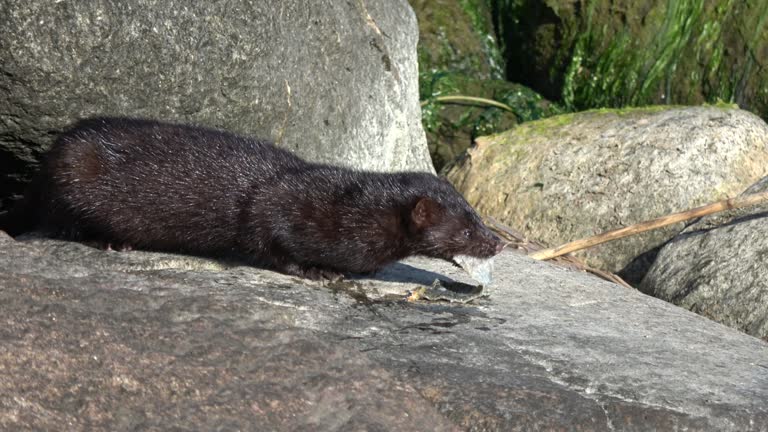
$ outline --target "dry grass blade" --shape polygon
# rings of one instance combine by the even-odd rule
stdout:
[[[607,232],[587,238],[581,239],[553,248],[537,251],[529,254],[533,259],[545,260],[564,255],[568,253],[588,248],[596,245],[652,230],[676,223],[695,218],[727,210],[755,205],[764,201],[768,200],[768,191],[759,193],[727,199],[685,211],[676,213]]]
[[[514,111],[510,106],[492,99],[460,95],[450,95],[446,96],[439,96],[429,100],[421,101],[421,107],[425,106],[433,101],[442,102],[447,102],[477,104],[487,105],[497,107],[513,113],[514,115]]]

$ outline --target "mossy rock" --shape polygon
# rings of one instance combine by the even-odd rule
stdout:
[[[478,79],[503,78],[503,62],[494,33],[490,8],[486,0],[408,0],[416,13],[419,23],[420,36],[418,48],[419,65],[422,72],[437,71],[448,71],[466,74]]]
[[[757,180],[768,174],[768,125],[755,115],[729,106],[679,107],[662,106],[619,110],[596,110],[558,116],[522,124],[507,132],[487,137],[480,137],[464,158],[449,170],[448,178],[479,211],[525,233],[530,239],[554,246],[736,195]],[[608,243],[576,253],[593,266],[622,274],[632,282],[640,281],[652,261],[656,249],[677,234],[684,226],[680,224]]]

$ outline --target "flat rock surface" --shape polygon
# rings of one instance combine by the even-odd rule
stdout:
[[[520,230],[530,238],[554,246],[737,195],[768,173],[768,125],[754,114],[732,107],[711,106],[691,107],[674,107],[666,106],[618,110],[601,110],[562,115],[523,124],[504,133],[477,139],[477,145],[448,173],[448,177],[480,213],[492,216],[509,226]],[[680,223],[671,226],[607,243],[575,253],[590,265],[620,274],[633,283],[639,283],[655,256],[655,250],[685,227]]]
[[[108,252],[73,243],[32,238],[16,242],[0,232],[0,412],[0,430],[74,430],[189,429],[250,430],[702,430],[747,431],[768,430],[768,344],[664,302],[581,273],[506,252],[498,257],[491,296],[466,304],[402,300],[406,292],[439,279],[468,282],[459,269],[437,260],[413,259],[396,264],[371,277],[326,284],[313,283],[259,269],[198,258],[142,252]]]
[[[662,248],[656,260],[643,281],[640,288],[645,292],[757,337],[768,340],[768,235],[768,203],[762,203],[756,206],[732,210],[704,217],[691,224]],[[768,176],[749,188],[744,195],[768,191]]]

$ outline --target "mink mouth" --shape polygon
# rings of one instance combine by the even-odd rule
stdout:
[[[458,253],[454,255],[466,255],[471,256],[477,258],[484,258],[482,259],[492,258],[501,253],[504,248],[504,243],[499,240],[485,244],[481,247],[466,253]]]
[[[464,256],[471,257],[477,259],[490,259],[495,257],[499,253],[494,250],[486,251],[466,251],[456,250],[439,257],[450,262],[455,263],[456,257],[460,256]]]

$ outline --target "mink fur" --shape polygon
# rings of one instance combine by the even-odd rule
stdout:
[[[47,155],[24,200],[6,217],[4,229],[12,235],[37,228],[54,237],[130,246],[134,248],[215,256],[237,255],[248,257],[254,265],[308,278],[330,278],[342,273],[369,273],[406,256],[421,255],[449,260],[459,254],[490,258],[501,250],[501,241],[484,226],[477,214],[449,182],[434,175],[414,172],[373,173],[308,162],[267,142],[212,129],[147,120],[120,118],[96,118],[81,121],[60,136]]]

